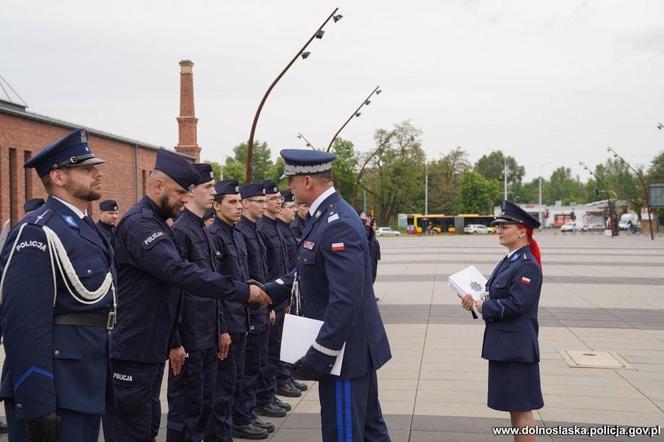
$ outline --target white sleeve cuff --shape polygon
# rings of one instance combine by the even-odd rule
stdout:
[[[314,340],[313,347],[314,349],[328,356],[336,357],[340,354],[340,350],[333,350],[328,348],[321,345],[315,341]]]

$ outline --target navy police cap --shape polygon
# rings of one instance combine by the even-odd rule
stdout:
[[[162,172],[166,174],[185,190],[190,190],[199,183],[200,175],[196,169],[182,156],[174,152],[164,149],[160,149],[157,153],[154,169]]]
[[[35,168],[38,175],[42,177],[46,175],[52,170],[64,167],[74,167],[100,164],[105,162],[101,159],[94,156],[88,144],[88,132],[84,129],[76,129],[63,138],[45,147],[36,155],[24,163],[24,168]]]
[[[285,190],[280,192],[283,199],[283,202],[286,203],[294,202],[294,197],[293,193],[289,190]]]
[[[491,224],[493,225],[498,224],[522,224],[530,229],[538,228],[540,226],[540,222],[534,217],[513,202],[505,199],[501,204],[501,212]]]
[[[212,168],[210,164],[204,163],[194,163],[193,166],[199,174],[199,180],[198,184],[206,183],[214,179],[214,173]]]
[[[31,212],[38,209],[40,207],[45,204],[45,203],[44,199],[40,198],[34,198],[27,200],[24,204],[24,212],[26,213]]]
[[[112,200],[105,200],[101,202],[100,201],[99,207],[101,211],[117,211],[118,209],[118,205],[116,201]]]
[[[284,172],[284,176],[306,175],[310,175],[322,173],[332,169],[332,163],[336,158],[335,154],[314,150],[292,149],[284,149],[279,152],[285,163]]]
[[[215,190],[217,195],[236,194],[240,193],[240,189],[238,181],[233,179],[226,180],[222,180],[215,184]]]
[[[270,181],[266,181],[262,183],[265,190],[265,194],[268,195],[279,193],[279,190],[275,182]]]
[[[250,198],[256,196],[261,196],[265,195],[265,191],[264,187],[262,183],[249,183],[251,184],[246,184],[240,187],[240,193],[242,199]]]

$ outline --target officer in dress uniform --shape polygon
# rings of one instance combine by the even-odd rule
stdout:
[[[289,190],[281,191],[282,199],[282,209],[279,213],[277,220],[277,228],[285,240],[286,244],[288,260],[288,269],[289,271],[295,268],[297,264],[297,240],[293,231],[289,228],[297,215],[297,210],[293,195]],[[277,359],[279,366],[276,378],[278,395],[287,396],[289,391],[297,390],[304,391],[308,389],[307,385],[293,379],[291,365],[282,361]],[[277,323],[282,333],[283,327],[283,319],[282,317],[281,324]],[[291,313],[290,303],[285,313]],[[279,353],[276,358],[279,358]]]
[[[205,435],[206,442],[231,442],[233,435],[233,410],[235,402],[242,402],[241,396],[242,392],[239,387],[243,384],[248,319],[246,306],[235,301],[222,301],[222,308],[226,330],[230,335],[231,345],[227,358],[218,361],[213,414]],[[241,197],[237,180],[223,180],[215,185],[216,194],[214,204],[216,216],[208,229],[216,250],[221,252],[218,265],[219,272],[227,275],[236,280],[250,280],[247,250],[243,236],[235,227],[235,223],[240,219],[242,211]],[[249,424],[242,431],[254,436],[267,437],[267,430]]]
[[[290,404],[282,401],[276,397],[276,378],[280,369],[280,353],[284,316],[290,300],[286,300],[279,305],[272,306],[269,314],[268,341],[265,356],[267,362],[261,369],[260,384],[257,394],[257,404],[256,413],[263,416],[274,417],[283,417],[291,408]],[[282,204],[282,197],[276,183],[267,181],[264,185],[267,203],[264,215],[257,223],[257,230],[266,246],[267,280],[273,280],[290,271],[286,240],[281,234],[277,227],[277,220]],[[299,397],[303,393],[295,387],[289,385],[283,387],[280,394],[289,397]]]
[[[214,209],[210,209],[206,210],[203,216],[203,222],[206,227],[210,226],[213,222],[215,217],[215,213]]]
[[[214,401],[214,388],[217,371],[217,361],[219,357],[226,357],[231,338],[221,325],[223,318],[218,300],[210,298],[201,298],[185,290],[181,301],[179,321],[176,326],[169,356],[170,368],[168,375],[168,393],[167,442],[199,442],[202,438],[210,417]],[[215,195],[213,168],[208,164],[193,164],[200,178],[191,192],[191,198],[187,203],[172,228],[174,241],[183,258],[205,269],[212,271],[217,271],[217,251],[213,245],[202,218],[206,210],[210,209]]]
[[[118,205],[116,201],[112,200],[104,200],[99,205],[100,214],[97,226],[109,243],[112,244],[113,235],[119,218]]]
[[[10,441],[97,441],[106,398],[109,367],[108,341],[115,317],[115,287],[116,275],[112,249],[86,213],[87,204],[102,197],[101,173],[96,166],[104,161],[95,157],[90,149],[86,130],[78,129],[44,149],[24,164],[25,168],[35,168],[49,196],[47,202],[28,215],[13,228],[0,255],[2,316],[4,328],[6,359],[3,369],[0,396],[5,399]]]
[[[508,248],[508,253],[498,264],[487,282],[486,289],[490,297],[474,303],[486,322],[482,353],[482,358],[489,360],[488,391],[488,406],[493,409],[510,412],[512,425],[516,427],[534,426],[533,410],[542,408],[544,404],[541,391],[539,368],[538,319],[538,307],[542,282],[541,257],[539,246],[533,237],[533,229],[539,227],[539,221],[511,201],[503,201],[501,213],[492,224],[496,225],[500,244]],[[472,296],[467,295],[462,300],[463,307],[471,310],[473,302]],[[519,436],[514,439],[520,441],[535,440],[534,436]]]
[[[266,359],[269,334],[268,329],[268,308],[262,308],[249,313],[249,331],[247,337],[245,357],[245,372],[238,403],[235,404],[233,423],[233,436],[239,438],[256,437],[255,428],[263,429],[269,432],[274,431],[274,426],[270,422],[265,422],[256,415],[256,395],[259,387],[261,367],[267,363]],[[265,190],[262,183],[251,183],[239,187],[242,200],[242,215],[236,226],[243,235],[247,249],[250,278],[264,284],[267,279],[266,246],[257,231],[257,222],[264,214],[266,203]],[[264,433],[261,437],[266,438],[268,433]]]
[[[289,186],[297,200],[309,204],[310,217],[307,222],[298,249],[298,262],[296,270],[268,284],[267,289],[276,305],[290,297],[296,273],[304,316],[324,321],[316,340],[305,356],[293,365],[295,378],[318,380],[321,409],[322,433],[324,442],[343,440],[390,441],[379,403],[376,371],[391,358],[389,344],[374,295],[371,278],[371,259],[364,227],[356,212],[335,190],[332,184],[332,162],[336,157],[332,154],[318,151],[285,149],[280,152],[285,162],[285,173],[289,178]],[[329,374],[345,342],[345,350],[340,376]]]
[[[260,288],[219,274],[181,258],[172,233],[165,220],[174,216],[189,199],[189,192],[200,180],[200,174],[181,155],[165,150],[158,150],[154,169],[148,178],[146,195],[124,215],[117,228],[114,243],[118,268],[118,313],[120,317],[112,336],[111,362],[113,374],[114,401],[108,405],[103,421],[104,437],[107,442],[122,441],[153,441],[158,432],[161,411],[159,396],[165,361],[169,355],[170,339],[175,329],[182,290],[199,297],[217,299],[236,299],[243,303],[256,302],[265,305],[271,301]]]

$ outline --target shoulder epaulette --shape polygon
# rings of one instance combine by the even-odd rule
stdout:
[[[31,224],[42,226],[48,221],[53,214],[52,210],[48,208],[44,208],[44,209],[34,213],[26,221]]]

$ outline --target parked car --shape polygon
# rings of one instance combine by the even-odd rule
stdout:
[[[579,230],[579,228],[576,223],[577,222],[568,222],[561,226],[560,231],[563,232],[574,232]]]
[[[400,236],[400,232],[392,229],[391,227],[379,227],[376,231],[376,236]]]
[[[604,223],[602,222],[594,222],[583,226],[581,230],[584,232],[595,231],[602,231],[606,228]]]
[[[464,232],[470,234],[487,234],[491,233],[490,229],[486,226],[477,224],[471,224],[464,227]]]

